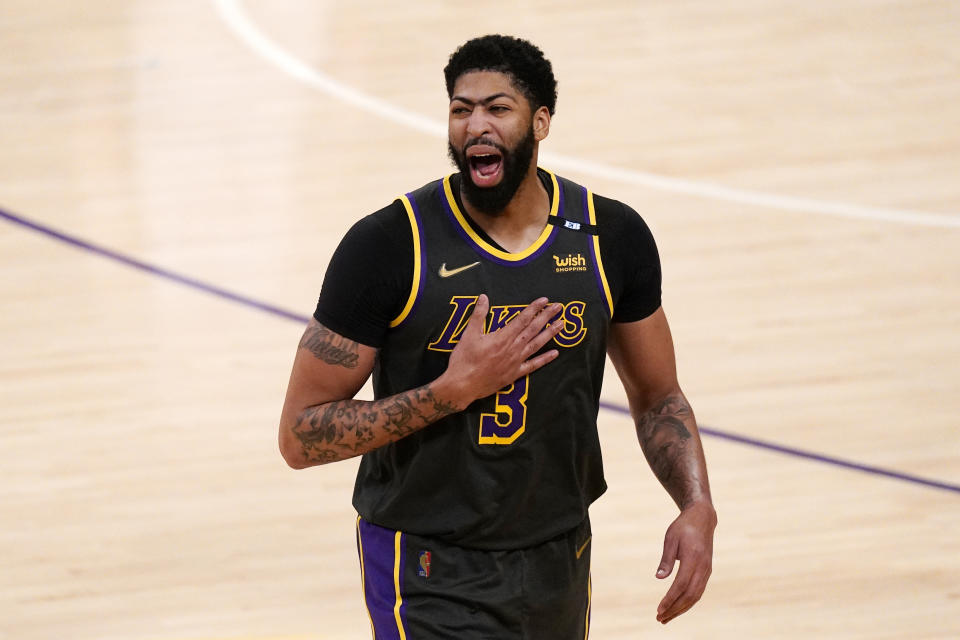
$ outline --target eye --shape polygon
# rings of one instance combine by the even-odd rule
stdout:
[[[450,111],[451,115],[463,115],[469,113],[469,111],[466,107],[460,106],[451,107]]]
[[[509,112],[510,108],[505,105],[492,105],[489,110],[493,113],[497,114],[501,114]]]

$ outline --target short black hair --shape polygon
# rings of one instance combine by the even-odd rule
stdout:
[[[529,101],[533,110],[545,105],[552,116],[555,112],[557,97],[557,84],[551,65],[540,49],[527,40],[505,35],[487,35],[469,40],[457,49],[451,56],[444,72],[448,97],[452,99],[455,82],[464,74],[474,71],[496,71],[509,75],[517,87]]]

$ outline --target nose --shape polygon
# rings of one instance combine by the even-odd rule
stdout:
[[[478,107],[473,109],[467,121],[467,127],[466,131],[469,138],[479,138],[490,132],[488,116],[483,108]]]

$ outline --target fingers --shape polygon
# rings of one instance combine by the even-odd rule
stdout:
[[[489,308],[489,300],[485,294],[480,294],[477,299],[467,325],[464,329],[464,334],[469,334],[476,337],[484,333],[486,318]]]
[[[517,344],[522,346],[521,355],[525,359],[538,351],[558,334],[563,328],[563,320],[556,320],[556,310],[563,308],[561,304],[553,304],[545,307],[533,318],[528,327],[523,330],[517,338]]]
[[[710,573],[710,569],[692,571],[692,575],[686,578],[682,578],[682,571],[678,575],[671,589],[658,608],[657,620],[663,624],[666,624],[675,618],[689,610],[703,596]],[[665,604],[673,597],[671,605]],[[674,588],[676,586],[676,594],[672,595]]]
[[[498,389],[522,376],[530,374],[559,356],[559,351],[555,349],[542,353],[537,353],[564,328],[562,316],[564,306],[559,303],[550,303],[546,297],[538,298],[525,307],[502,327],[488,334],[484,333],[487,319],[491,306],[488,296],[481,294],[477,299],[458,346],[461,355],[487,369],[496,376],[494,380]],[[489,359],[491,364],[481,364]]]
[[[550,303],[545,296],[533,301],[503,327],[496,331],[497,341],[511,352],[524,359],[536,352],[563,329],[562,313],[564,306],[559,303]],[[473,326],[475,318],[485,317],[489,309],[489,299],[484,295],[479,296],[469,323]],[[477,320],[476,325],[482,325],[482,321]],[[472,328],[468,325],[465,332]],[[474,334],[478,329],[474,328]]]
[[[689,582],[692,568],[689,563],[681,563],[680,569],[666,594],[660,603],[657,610],[657,619],[661,622],[665,622],[664,618],[673,612],[675,603],[684,592]],[[665,578],[672,572],[678,553],[679,539],[668,531],[664,544],[664,549],[661,561],[657,571],[657,577],[661,579]]]
[[[676,560],[678,548],[678,539],[671,536],[666,536],[664,543],[664,547],[662,557],[656,575],[658,579],[663,579],[669,576],[672,572]]]
[[[680,609],[687,610],[694,602],[683,608],[686,602],[685,597],[692,578],[690,569],[686,571],[682,565],[681,568],[667,593],[659,605],[657,611],[657,620],[664,624],[681,613]]]
[[[657,610],[657,621],[665,624],[690,609],[702,596],[711,573],[712,554],[700,552],[694,545],[681,548],[679,536],[670,536],[669,531],[665,540],[664,553],[657,574],[657,578],[666,578],[672,570],[676,559],[680,559],[680,568],[669,590],[660,603]]]
[[[526,334],[526,340],[532,338],[540,328],[544,327],[551,316],[543,319],[544,310],[555,307],[562,308],[556,303],[551,305],[546,297],[542,297],[535,300],[528,305],[500,331],[507,337],[519,338]]]
[[[521,366],[521,375],[527,375],[542,367],[553,360],[559,355],[558,350],[554,349],[539,355],[534,358],[525,361]]]

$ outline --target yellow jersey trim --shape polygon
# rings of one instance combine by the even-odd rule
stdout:
[[[398,530],[395,535],[395,540],[394,583],[396,596],[396,600],[394,608],[394,614],[399,634],[400,640],[406,640],[406,636],[401,617],[400,610],[403,602],[401,594],[400,585],[401,549],[401,539],[402,533]]]
[[[447,202],[458,224],[474,243],[482,250],[501,260],[514,262],[523,260],[531,255],[541,248],[551,236],[554,229],[553,225],[547,224],[539,237],[526,249],[517,253],[506,252],[490,244],[477,234],[470,225],[458,206],[454,197],[450,183],[451,176],[447,175],[442,182]],[[558,214],[560,195],[558,182],[556,176],[551,172],[545,170],[551,178],[553,185],[553,196],[549,215],[554,217]]]
[[[407,317],[411,311],[417,299],[419,292],[421,277],[422,263],[421,258],[420,229],[411,203],[406,195],[399,197],[405,209],[411,226],[413,238],[414,260],[414,269],[411,290],[407,301],[401,313],[393,320],[389,324],[389,328],[394,328],[401,324]]]
[[[593,235],[592,239],[597,268],[601,282],[605,299],[610,316],[612,318],[614,309],[610,290],[603,266],[599,242],[599,235]],[[593,192],[587,189],[587,199],[589,219],[590,224],[596,226],[597,224],[594,203]]]

